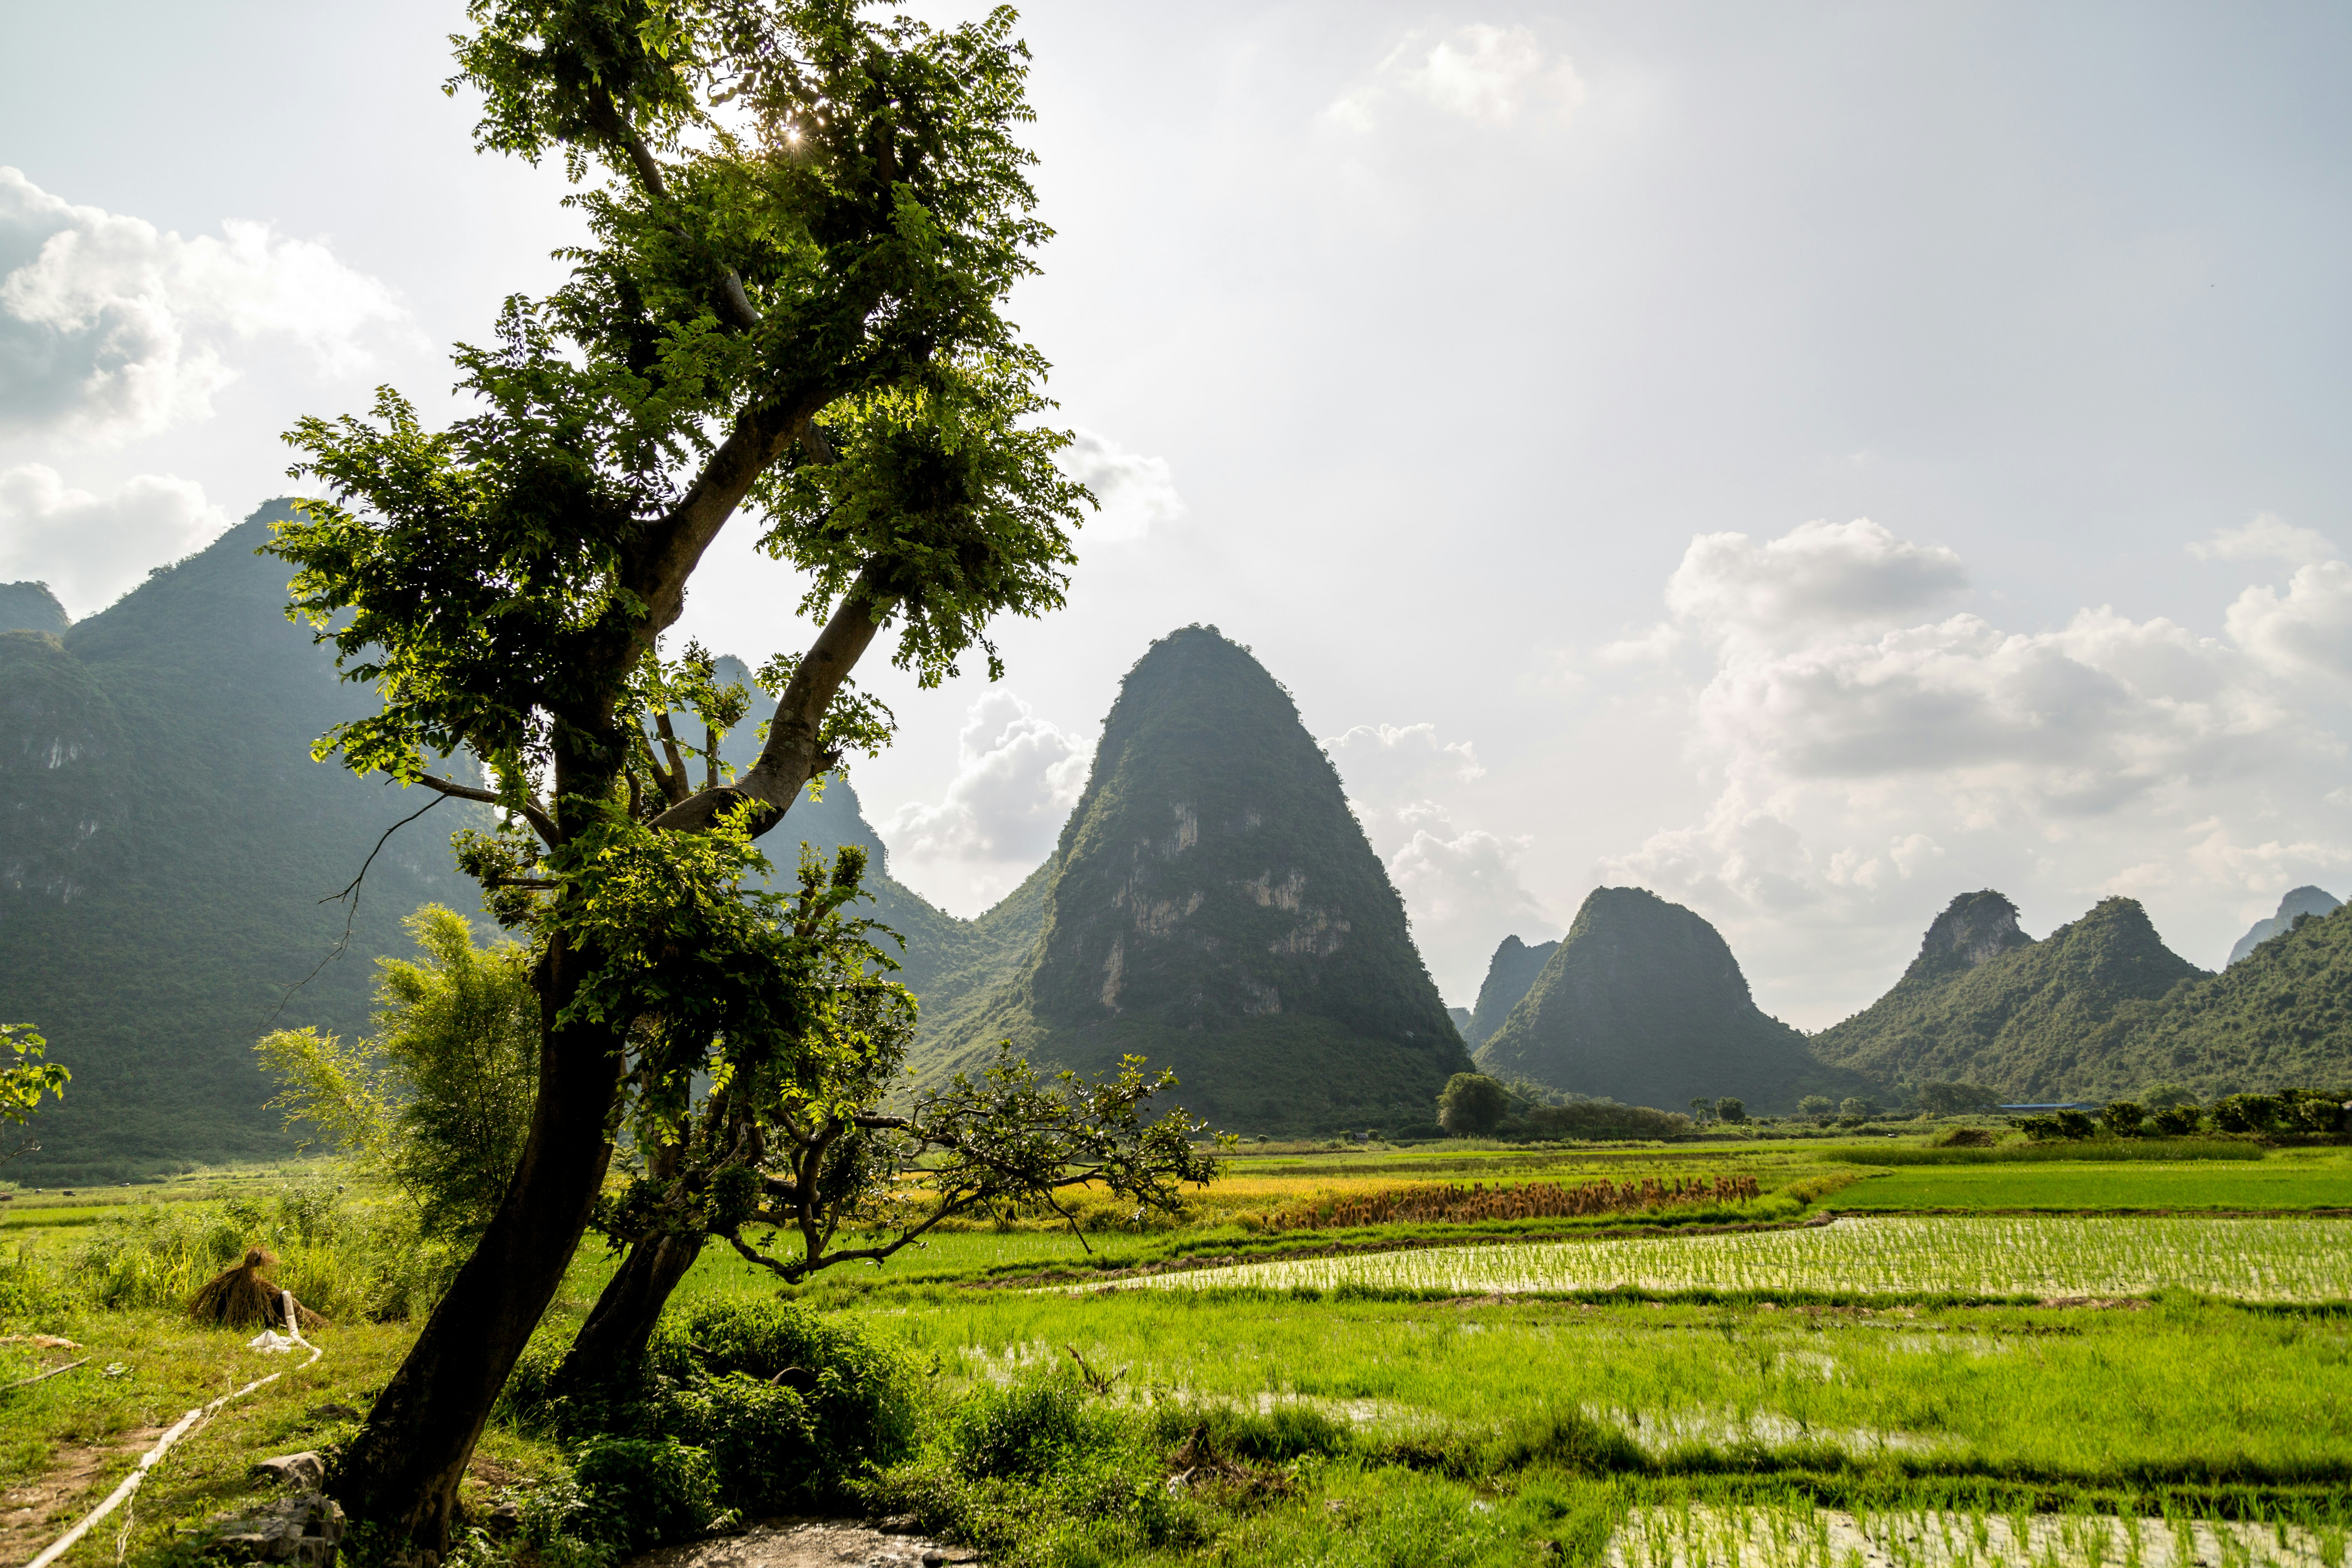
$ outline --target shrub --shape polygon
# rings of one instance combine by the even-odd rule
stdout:
[[[2234,1132],[2258,1132],[2267,1131],[2278,1122],[2284,1109],[2284,1102],[2275,1096],[2248,1093],[2228,1096],[2215,1101],[2210,1110],[2211,1120],[2218,1130]]]
[[[2109,1103],[2101,1114],[2101,1118],[2110,1132],[2119,1137],[2136,1137],[2141,1134],[2147,1113],[2139,1103],[2127,1100],[2116,1100]]]
[[[1528,1111],[1520,1126],[1528,1136],[1545,1139],[1598,1139],[1674,1138],[1689,1132],[1693,1121],[1685,1114],[1607,1101],[1581,1101],[1564,1105],[1538,1107]]]
[[[981,1391],[959,1408],[950,1425],[950,1447],[959,1470],[971,1477],[1001,1479],[1041,1477],[1058,1468],[1089,1434],[1088,1394],[1074,1374],[1058,1374],[1003,1389]]]
[[[635,1376],[595,1390],[559,1392],[557,1376],[565,1346],[551,1336],[535,1342],[520,1360],[501,1395],[498,1415],[512,1425],[569,1439],[614,1437],[677,1443],[705,1456],[712,1495],[719,1504],[753,1515],[828,1508],[849,1500],[860,1480],[913,1448],[920,1371],[906,1352],[793,1301],[723,1302],[665,1317]]]
[[[640,1438],[598,1436],[582,1443],[572,1456],[573,1476],[586,1500],[584,1524],[589,1534],[630,1553],[700,1533],[709,1526],[718,1510],[709,1455],[667,1437]]]
[[[2193,1102],[2182,1103],[2175,1102],[2156,1110],[2147,1123],[2148,1130],[2159,1136],[2175,1137],[2194,1135],[2200,1129],[2203,1120],[2202,1113]]]
[[[1449,1079],[1437,1101],[1437,1121],[1448,1133],[1456,1136],[1482,1135],[1496,1130],[1510,1108],[1510,1096],[1499,1080],[1480,1073],[1455,1073]]]

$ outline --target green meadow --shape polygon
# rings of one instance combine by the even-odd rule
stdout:
[[[2203,1157],[1885,1163],[1889,1149],[1939,1152],[1885,1136],[1553,1149],[1248,1149],[1171,1224],[1082,1208],[1083,1235],[1028,1215],[940,1235],[880,1268],[845,1268],[790,1293],[725,1249],[707,1251],[673,1303],[680,1330],[712,1310],[806,1310],[887,1351],[920,1411],[906,1441],[856,1480],[856,1511],[902,1513],[1003,1563],[1608,1564],[1608,1568],[1993,1564],[2343,1568],[2352,1454],[2352,1149],[2231,1146]],[[16,1194],[0,1208],[0,1384],[84,1359],[72,1372],[0,1390],[0,1562],[24,1562],[99,1499],[180,1413],[272,1370],[278,1382],[236,1403],[159,1465],[131,1514],[84,1539],[68,1563],[188,1563],[204,1556],[204,1521],[247,1498],[252,1458],[347,1438],[416,1326],[370,1305],[400,1300],[397,1265],[370,1252],[371,1195],[314,1167],[216,1173],[142,1188]],[[1349,1227],[1319,1223],[1337,1205],[1405,1187],[1687,1181],[1753,1176],[1754,1196],[1580,1216]],[[278,1276],[331,1317],[315,1368],[247,1350],[244,1334],[194,1326],[178,1305],[231,1248],[253,1241],[279,1254]],[[562,1487],[572,1450],[518,1399],[488,1431],[465,1489],[472,1510]],[[542,1365],[575,1331],[615,1260],[585,1245],[539,1342]],[[480,1537],[460,1553],[475,1568],[515,1558]]]

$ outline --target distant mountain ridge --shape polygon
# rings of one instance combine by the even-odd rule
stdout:
[[[2086,1097],[2116,1085],[2112,1056],[2119,1021],[2135,1006],[2157,1002],[2179,985],[2207,974],[2166,947],[2137,900],[2112,897],[2038,942],[2017,929],[2015,906],[1995,891],[1958,895],[1931,926],[1919,955],[1890,991],[1869,1007],[1811,1038],[1811,1050],[1822,1060],[1863,1073],[1885,1086],[1937,1080],[1981,1083],[2024,1101]]]
[[[1755,1112],[1792,1110],[1805,1093],[1831,1093],[1834,1099],[1869,1087],[1859,1075],[1814,1060],[1801,1032],[1758,1009],[1737,960],[1714,927],[1693,911],[1640,888],[1601,888],[1588,895],[1567,935],[1550,952],[1536,980],[1476,1053],[1482,1068],[1502,1078],[1522,1078],[1553,1089],[1664,1109],[1679,1108],[1694,1098],[1739,1098]]]
[[[2282,899],[2274,917],[2257,921],[2234,943],[2225,965],[2234,965],[2251,954],[2261,943],[2292,928],[2297,915],[2325,916],[2340,907],[2341,901],[2317,886],[2306,885],[2291,889]]]
[[[352,910],[325,900],[351,882],[384,831],[426,799],[310,760],[312,742],[370,700],[363,688],[337,680],[331,655],[285,617],[287,567],[253,552],[288,507],[273,501],[190,559],[158,571],[110,608],[73,625],[41,584],[0,584],[0,621],[33,621],[37,629],[0,630],[0,1019],[36,1023],[75,1077],[63,1100],[45,1106],[35,1126],[43,1150],[9,1166],[16,1179],[82,1183],[289,1152],[294,1141],[262,1106],[273,1092],[249,1047],[267,1027],[313,1025],[351,1037],[368,1030],[377,955],[408,949],[399,921],[424,901],[478,911],[478,889],[456,872],[446,840],[478,808],[446,801],[384,843]],[[835,778],[818,801],[803,797],[762,846],[787,882],[802,837],[824,853],[856,841],[873,853],[872,913],[907,938],[901,976],[927,999],[950,995],[974,964],[992,981],[1012,966],[994,945],[1021,918],[1017,906],[974,923],[948,915],[887,874],[887,857],[846,779]],[[756,694],[754,713],[721,747],[727,760],[746,767],[759,746],[752,727],[774,704]],[[749,679],[740,660],[723,659],[722,679]]]
[[[1475,1051],[1497,1030],[1521,998],[1528,993],[1559,944],[1557,940],[1529,946],[1515,934],[1504,937],[1492,958],[1464,1032],[1465,1042]]]
[[[1412,941],[1402,902],[1348,805],[1335,769],[1300,721],[1291,698],[1247,652],[1210,627],[1192,626],[1159,639],[1129,672],[1107,721],[1087,785],[1046,866],[980,924],[999,923],[1000,952],[1016,952],[1035,903],[1038,933],[1013,976],[940,1003],[941,1022],[924,1026],[916,1068],[929,1074],[979,1064],[1003,1037],[1039,1062],[1103,1072],[1129,1052],[1180,1073],[1176,1102],[1223,1127],[1261,1132],[1427,1124],[1445,1078],[1471,1063]]]
[[[110,607],[62,630],[0,632],[0,1018],[36,1023],[75,1077],[63,1100],[44,1107],[34,1127],[44,1148],[8,1168],[16,1180],[92,1181],[225,1160],[274,1157],[290,1150],[249,1046],[268,1026],[315,1024],[347,1035],[365,1028],[373,978],[370,955],[406,945],[398,921],[425,900],[476,908],[472,887],[455,875],[446,840],[473,808],[449,802],[383,845],[352,908],[327,900],[352,882],[382,834],[425,799],[310,760],[311,742],[368,700],[284,614],[286,567],[253,554],[287,506],[272,501],[189,560],[159,570]]]

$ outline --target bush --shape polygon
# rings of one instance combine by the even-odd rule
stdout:
[[[2192,1102],[2176,1102],[2156,1109],[2147,1124],[2148,1129],[2158,1136],[2179,1137],[2195,1135],[2201,1127],[2203,1117],[2199,1108]]]
[[[2147,1113],[2140,1104],[2127,1100],[2117,1100],[2109,1103],[2101,1114],[2101,1119],[2110,1132],[2118,1137],[2136,1137],[2141,1134]]]
[[[1510,1096],[1499,1080],[1480,1073],[1455,1073],[1449,1079],[1437,1101],[1437,1121],[1448,1133],[1456,1136],[1482,1135],[1495,1131],[1511,1107]]]
[[[1582,1101],[1565,1105],[1538,1107],[1528,1110],[1518,1125],[1528,1136],[1544,1139],[1665,1139],[1687,1134],[1693,1124],[1689,1117],[1682,1113],[1601,1101]]]
[[[551,1336],[535,1342],[519,1362],[501,1395],[498,1415],[511,1425],[568,1439],[615,1437],[676,1443],[704,1455],[716,1503],[752,1515],[820,1510],[847,1503],[862,1480],[912,1451],[921,1372],[907,1353],[794,1301],[713,1303],[689,1314],[667,1314],[648,1347],[646,1363],[632,1379],[585,1393],[559,1391],[556,1380],[565,1346]]]
[[[2259,1132],[2271,1130],[2280,1120],[2285,1105],[2278,1097],[2261,1094],[2236,1094],[2216,1100],[2210,1110],[2212,1122],[2219,1131],[2236,1132]]]
[[[636,1438],[598,1436],[582,1443],[572,1456],[573,1476],[587,1502],[583,1524],[592,1537],[631,1553],[704,1532],[719,1512],[709,1455],[667,1437]]]
[[[1074,1374],[1059,1374],[1001,1390],[984,1390],[959,1408],[950,1426],[950,1448],[960,1471],[973,1478],[1001,1479],[1041,1477],[1060,1468],[1091,1433],[1087,1393]]]

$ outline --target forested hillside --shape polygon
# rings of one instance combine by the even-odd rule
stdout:
[[[2352,913],[2342,904],[2326,915],[2303,914],[2212,979],[2178,987],[2157,1006],[2124,1018],[2107,1049],[2103,1090],[2126,1096],[2158,1080],[2178,1083],[2204,1100],[2229,1093],[2304,1087],[2352,1090]]]
[[[1507,935],[1496,947],[1464,1033],[1465,1044],[1475,1050],[1496,1031],[1521,998],[1530,990],[1559,942],[1555,941],[1529,946],[1515,935]]]
[[[1427,1124],[1443,1082],[1469,1060],[1412,941],[1401,900],[1347,805],[1338,776],[1278,684],[1244,650],[1209,628],[1192,627],[1158,641],[1129,674],[1106,725],[1087,787],[1046,867],[981,924],[1000,926],[1007,952],[1019,946],[1034,898],[1042,929],[1016,977],[952,1005],[950,1018],[925,1032],[922,1066],[929,1072],[977,1064],[1004,1037],[1039,1062],[1106,1071],[1130,1051],[1181,1075],[1178,1101],[1223,1126],[1255,1131]]]
[[[2114,897],[2038,942],[2016,929],[2014,905],[1990,890],[1957,898],[1928,931],[1919,956],[1888,993],[1872,1006],[1811,1038],[1822,1059],[1862,1072],[1889,1089],[1927,1080],[1981,1083],[2018,1100],[2051,1101],[2137,1090],[2137,1068],[2121,1047],[2143,1005],[2159,1002],[2177,986],[2207,973],[2167,948],[2137,900]]]
[[[156,573],[112,606],[57,634],[0,633],[0,1017],[35,1022],[75,1076],[64,1100],[40,1112],[41,1150],[9,1169],[18,1181],[80,1181],[277,1152],[290,1144],[261,1103],[270,1095],[249,1047],[268,1026],[311,1024],[347,1033],[365,1026],[374,955],[403,941],[398,921],[427,900],[478,907],[451,868],[446,838],[471,808],[447,802],[388,842],[370,869],[356,909],[331,900],[354,879],[383,831],[434,797],[378,785],[310,759],[311,742],[366,700],[284,615],[286,568],[252,554],[284,506],[273,502],[196,556]]]
[[[2291,889],[2282,899],[2274,916],[2255,922],[2234,944],[2226,963],[2233,965],[2252,953],[2262,943],[2291,928],[2298,915],[2328,915],[2340,906],[2340,900],[2316,886],[2306,885]]]
[[[386,828],[436,798],[358,778],[309,756],[316,737],[369,700],[364,689],[337,681],[330,656],[284,616],[286,566],[252,553],[285,506],[273,502],[192,559],[160,571],[113,606],[62,631],[0,631],[0,1020],[35,1022],[75,1076],[65,1099],[39,1113],[40,1151],[8,1170],[19,1181],[80,1182],[275,1153],[289,1149],[250,1046],[268,1027],[314,1025],[349,1036],[368,1030],[376,957],[405,944],[399,921],[426,900],[478,912],[475,889],[454,872],[447,839],[478,808],[446,800],[394,836],[371,865],[354,912],[331,898],[351,882]],[[847,781],[836,778],[819,801],[803,798],[762,846],[788,879],[802,838],[826,851],[854,840],[873,852],[875,914],[907,939],[903,976],[925,998],[960,995],[959,978],[977,967],[992,982],[1013,967],[992,945],[1019,915],[977,925],[950,916],[887,876],[887,858]],[[0,602],[17,619],[65,618],[39,584],[5,584]],[[740,765],[758,750],[752,724],[773,707],[766,698],[721,750]],[[722,679],[749,679],[739,661],[722,660]]]
[[[1801,1033],[1757,1009],[1739,965],[1718,932],[1696,913],[1639,888],[1601,888],[1591,894],[1534,983],[1477,1055],[1486,1071],[1580,1094],[1672,1110],[1696,1097],[1741,1099],[1751,1111],[1791,1110],[1806,1093],[1830,1093],[1834,1099],[1865,1086],[1857,1075],[1815,1062]]]

